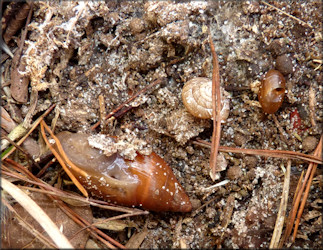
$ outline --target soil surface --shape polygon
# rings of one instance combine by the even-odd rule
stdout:
[[[189,213],[151,213],[146,216],[129,218],[137,227],[119,232],[105,231],[121,243],[125,245],[133,234],[147,230],[147,234],[140,247],[145,248],[209,248],[219,246],[226,248],[269,248],[281,197],[287,160],[231,153],[221,153],[223,171],[219,172],[214,182],[210,177],[209,168],[210,149],[192,143],[197,137],[210,142],[212,134],[212,120],[195,118],[186,109],[181,98],[181,92],[185,82],[195,77],[212,78],[212,57],[208,39],[208,29],[210,29],[220,65],[221,86],[229,93],[230,105],[229,118],[222,123],[220,145],[240,148],[288,150],[311,154],[317,146],[322,130],[323,115],[322,90],[322,1],[268,1],[278,11],[261,1],[196,1],[176,3],[168,1],[105,1],[92,1],[86,2],[64,1],[34,2],[34,9],[23,51],[24,72],[29,81],[28,103],[18,104],[4,91],[2,105],[18,123],[24,119],[26,127],[52,104],[56,103],[55,110],[44,119],[48,125],[56,121],[55,133],[65,130],[93,134],[104,133],[120,138],[130,145],[136,142],[137,150],[152,150],[165,159],[189,196],[194,210]],[[305,248],[318,248],[322,246],[322,168],[318,167],[300,223],[295,242],[286,246]],[[275,114],[276,118],[263,112],[258,101],[258,93],[262,77],[271,69],[278,69],[286,79],[286,93],[282,105]],[[91,127],[100,120],[100,95],[107,114],[134,94],[158,79],[162,82],[146,92],[129,105],[133,108],[121,116],[92,131]],[[289,211],[300,174],[309,164],[299,160],[292,160],[290,191],[288,205]],[[94,217],[110,217],[115,213],[95,208]],[[230,180],[226,185],[210,189],[204,189],[224,180]],[[20,37],[19,32],[9,44],[12,48],[16,48]],[[12,59],[7,59],[3,64],[3,68],[11,68]],[[57,171],[62,167],[57,165],[48,170]],[[31,137],[38,139],[38,133],[34,132]],[[27,113],[34,107],[30,119]],[[10,74],[3,80],[10,81]]]

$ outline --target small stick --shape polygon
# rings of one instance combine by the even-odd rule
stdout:
[[[309,93],[309,103],[310,119],[311,123],[314,129],[316,127],[315,116],[315,111],[316,99],[314,90],[312,86],[310,86]]]
[[[115,109],[108,114],[105,118],[106,120],[113,116],[115,116],[115,114],[128,104],[130,103],[136,98],[143,93],[147,92],[150,89],[156,85],[162,82],[162,79],[158,79],[148,85],[138,92],[132,96],[130,98],[120,105]],[[100,124],[100,121],[99,121],[91,127],[91,129],[92,131],[97,128]]]
[[[36,176],[38,178],[40,178],[51,165],[56,162],[56,158],[54,158],[48,162],[38,173]]]
[[[41,167],[39,165],[28,152],[19,145],[13,141],[5,135],[1,136],[8,141],[15,147],[24,154],[25,154],[28,159],[39,169],[41,169]]]
[[[298,18],[295,17],[284,11],[283,11],[276,7],[264,1],[260,1],[266,5],[275,9],[279,12],[280,12],[295,20],[297,20],[297,21],[305,26],[307,26],[311,28],[314,28],[311,25],[303,21]]]
[[[208,29],[209,37],[209,41],[212,54],[213,61],[212,82],[212,109],[213,127],[212,140],[210,160],[210,169],[211,167],[210,175],[214,182],[216,172],[218,172],[217,167],[217,162],[216,164],[220,141],[221,125],[221,118],[220,114],[221,108],[221,103],[220,82],[219,69],[219,65],[217,57],[212,39],[210,29]]]

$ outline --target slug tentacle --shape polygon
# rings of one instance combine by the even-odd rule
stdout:
[[[73,164],[82,171],[71,168],[71,172],[78,178],[81,183],[92,195],[116,204],[128,206],[138,206],[148,210],[157,211],[189,212],[193,208],[188,197],[170,168],[163,159],[154,153],[147,156],[138,154],[133,161],[125,159],[116,153],[108,157],[99,150],[91,147],[88,142],[88,135],[84,134],[74,134],[66,131],[58,134],[57,137],[60,141],[66,155]]]

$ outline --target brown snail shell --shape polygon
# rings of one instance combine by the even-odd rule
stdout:
[[[276,112],[281,106],[282,105],[285,93],[285,84],[286,82],[284,76],[277,70],[272,69],[268,71],[262,80],[261,86],[259,90],[258,97],[260,103],[262,108],[265,113],[272,114]]]
[[[197,77],[188,81],[184,86],[182,92],[182,100],[184,105],[189,112],[194,116],[203,119],[208,119],[212,118],[212,82],[210,79],[202,77]],[[222,105],[220,114],[221,116],[221,122],[224,122],[228,118],[229,112],[229,104],[228,93],[221,87],[221,103]]]
[[[57,134],[57,136],[65,153],[69,159],[78,169],[70,169],[74,176],[76,176],[80,182],[92,195],[116,204],[128,206],[138,206],[148,210],[159,211],[190,212],[192,208],[189,198],[177,180],[171,169],[161,157],[154,153],[147,156],[138,154],[133,161],[125,159],[116,153],[108,157],[99,150],[91,147],[88,142],[88,135],[84,134],[76,134],[65,131]]]

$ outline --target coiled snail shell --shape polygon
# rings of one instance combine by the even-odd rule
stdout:
[[[212,118],[212,82],[210,79],[202,77],[197,77],[188,81],[184,86],[182,92],[182,100],[184,105],[189,112],[194,116],[203,119],[208,119]],[[221,86],[221,103],[222,105],[220,114],[221,116],[221,122],[223,122],[228,118],[229,112],[229,103],[228,94]]]
[[[262,80],[261,86],[258,94],[258,98],[262,108],[265,113],[272,114],[276,112],[281,106],[282,105],[285,93],[285,84],[286,82],[284,77],[279,71],[272,69],[266,73],[266,74]]]
[[[192,208],[189,198],[177,180],[171,169],[161,157],[154,153],[147,156],[138,154],[133,161],[125,159],[116,153],[108,157],[99,150],[91,147],[88,142],[88,135],[84,134],[72,133],[65,131],[57,134],[57,136],[67,157],[78,169],[70,168],[71,172],[92,195],[117,204],[127,206],[138,206],[148,210],[157,211],[190,212]]]

